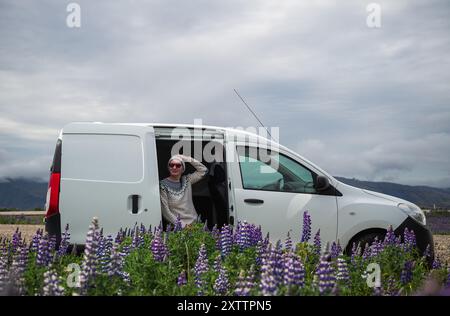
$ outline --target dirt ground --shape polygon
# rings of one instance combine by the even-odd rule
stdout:
[[[0,236],[6,236],[10,238],[15,231],[18,226],[22,233],[22,237],[24,237],[28,242],[32,237],[38,228],[45,228],[41,225],[12,225],[0,224]],[[442,263],[448,262],[446,263],[450,264],[450,235],[434,235],[435,251],[438,257]]]
[[[22,237],[26,239],[24,240],[30,241],[37,230],[39,228],[43,229],[45,227],[42,225],[22,225],[4,224],[0,224],[0,237],[6,237],[11,238],[15,231],[16,231],[17,227],[19,227],[19,231],[22,233]]]
[[[435,235],[433,236],[435,247],[435,251],[437,256],[441,261],[443,263],[447,262],[450,266],[450,235]]]

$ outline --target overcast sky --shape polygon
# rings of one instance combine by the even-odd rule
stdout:
[[[80,0],[76,1],[0,0],[0,177],[37,177],[48,181],[48,171],[59,130],[71,121],[194,123],[194,119],[202,119],[204,124],[232,127],[258,126],[257,122],[233,92],[235,87],[268,127],[279,127],[280,143],[300,153],[334,175],[369,180],[442,187],[450,187],[450,6],[449,0],[393,1],[265,1],[261,0],[141,1]],[[79,3],[81,10],[81,28],[67,27],[67,5],[71,2]],[[367,24],[367,4],[378,3],[381,9],[381,28],[370,28]]]

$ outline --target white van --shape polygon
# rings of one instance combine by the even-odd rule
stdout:
[[[288,232],[297,241],[301,233],[303,212],[308,211],[311,217],[313,235],[319,228],[323,243],[339,240],[342,247],[348,251],[355,242],[368,243],[376,237],[382,238],[391,224],[396,234],[403,234],[405,227],[415,230],[419,250],[424,251],[428,244],[433,255],[433,242],[431,233],[425,226],[425,216],[421,209],[410,202],[394,197],[353,187],[340,182],[320,168],[291,150],[271,140],[242,130],[210,126],[170,124],[142,124],[70,123],[63,128],[58,139],[52,165],[46,204],[46,230],[60,240],[62,227],[69,223],[72,243],[83,244],[91,221],[94,216],[98,218],[105,235],[117,233],[120,228],[132,227],[137,223],[155,226],[163,222],[161,211],[159,191],[159,181],[168,176],[167,161],[174,152],[192,156],[207,166],[209,171],[206,177],[193,186],[193,200],[200,217],[209,227],[246,221],[261,226],[263,233],[268,232],[272,241],[284,240]],[[194,171],[187,163],[185,174]]]

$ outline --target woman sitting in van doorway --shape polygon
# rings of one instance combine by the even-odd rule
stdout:
[[[171,224],[174,225],[179,217],[182,225],[184,227],[196,221],[198,216],[193,203],[192,194],[192,185],[202,179],[206,174],[208,170],[207,167],[197,160],[191,157],[182,155],[173,155],[168,162],[169,177],[166,178],[160,181],[160,187],[161,207],[163,218]],[[195,172],[187,175],[182,175],[185,170],[185,164],[186,162],[190,163],[196,170]]]

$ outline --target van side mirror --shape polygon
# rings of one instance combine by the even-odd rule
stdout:
[[[319,176],[321,175],[317,176],[316,181],[315,189],[320,192],[323,191],[324,191],[329,188],[330,184],[328,178],[324,176]]]

